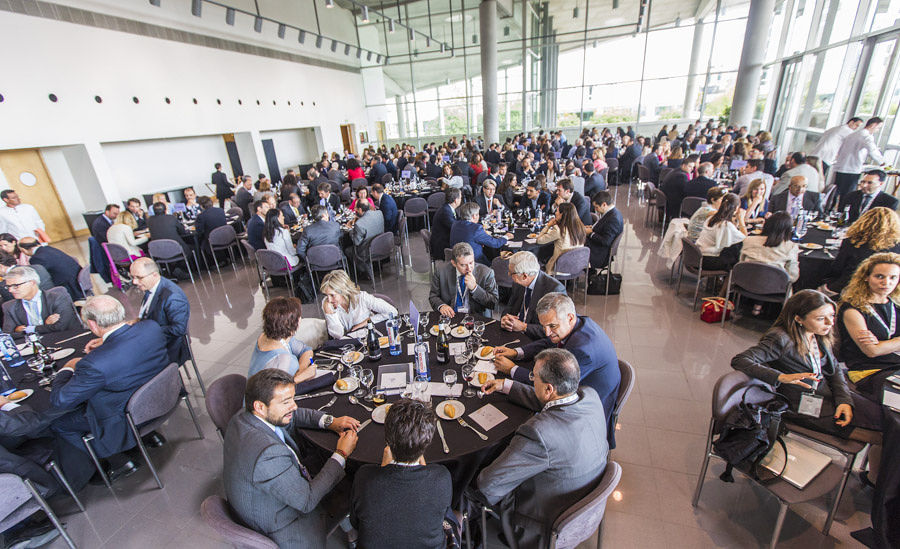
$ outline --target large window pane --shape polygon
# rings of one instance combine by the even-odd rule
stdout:
[[[884,80],[887,76],[887,70],[896,40],[886,40],[875,44],[856,111],[857,115],[861,117],[872,116],[875,110],[877,100]]]
[[[660,120],[681,119],[682,109],[687,83],[687,77],[665,79],[644,81],[641,97],[641,122],[646,122]]]
[[[585,125],[594,125],[611,124],[620,122],[633,121],[637,119],[638,98],[640,94],[640,82],[609,85],[596,85],[586,86],[584,90],[584,113]]]

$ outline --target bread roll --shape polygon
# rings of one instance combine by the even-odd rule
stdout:
[[[21,399],[27,396],[27,392],[19,390],[21,391],[16,391],[8,395],[7,398],[12,401],[15,400]]]
[[[338,379],[336,383],[337,388],[340,390],[346,390],[349,386],[348,382],[346,380],[342,379]]]
[[[487,382],[488,378],[488,374],[484,372],[479,372],[478,374],[478,378],[479,384],[483,384]]]
[[[444,412],[446,416],[452,419],[455,417],[455,407],[451,404],[448,403],[444,405]]]

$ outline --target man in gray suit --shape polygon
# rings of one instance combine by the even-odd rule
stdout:
[[[18,266],[7,270],[6,285],[14,299],[3,304],[3,331],[8,333],[33,331],[41,334],[51,332],[79,329],[81,326],[75,315],[73,303],[69,294],[64,288],[52,288],[45,292],[40,289],[40,277],[34,269],[28,266]]]
[[[237,192],[233,200],[234,204],[243,210],[243,218],[245,222],[251,218],[250,206],[253,202],[253,185],[252,176],[246,175],[242,177],[241,185],[237,190]]]
[[[40,281],[39,286],[41,290],[46,291],[54,287],[51,276],[44,266],[35,264],[36,265],[28,265],[38,273]],[[0,260],[0,277],[5,277],[8,270],[16,265],[16,259],[10,256]],[[0,303],[14,299],[8,289],[6,279],[0,282]]]
[[[229,421],[224,440],[224,483],[227,500],[244,524],[271,539],[281,547],[316,549],[326,546],[327,530],[319,504],[345,475],[346,458],[355,450],[359,421],[347,416],[336,418],[315,410],[298,408],[294,400],[295,386],[291,375],[276,369],[263,369],[248,380],[244,398],[245,410],[239,412]],[[300,460],[299,449],[293,437],[294,428],[329,428],[339,434],[335,452],[316,475],[312,476]]]
[[[544,330],[539,321],[536,306],[539,300],[548,293],[557,292],[565,293],[565,288],[559,281],[542,271],[537,258],[532,252],[520,251],[510,257],[508,265],[508,273],[514,284],[508,304],[508,312],[501,318],[501,328],[515,332],[522,332],[533,339],[539,339],[545,336]]]
[[[348,248],[346,252],[348,256],[354,258],[359,269],[364,269],[369,275],[370,279],[374,277],[372,266],[369,262],[369,247],[372,239],[385,232],[384,219],[382,212],[371,208],[369,201],[365,200],[358,200],[355,209],[356,218],[350,222],[352,226],[350,233],[353,247]]]
[[[553,522],[560,514],[589,493],[599,482],[605,470],[609,451],[603,406],[595,391],[587,386],[579,387],[580,368],[573,354],[563,349],[550,348],[541,352],[535,357],[534,388],[509,379],[490,381],[481,388],[488,394],[497,391],[507,393],[511,401],[536,412],[534,416],[520,426],[506,450],[477,476],[477,487],[483,500],[492,505],[500,504],[502,521],[514,529],[515,537],[512,547],[541,547],[548,543]]]
[[[450,262],[436,269],[431,281],[429,299],[432,309],[452,318],[457,313],[464,314],[471,313],[484,314],[485,309],[493,309],[499,302],[498,288],[493,270],[475,261],[473,248],[468,243],[460,242],[452,246]]]
[[[340,225],[335,221],[329,219],[329,215],[327,210],[324,206],[318,205],[314,205],[311,210],[312,223],[304,229],[298,242],[296,250],[298,254],[301,258],[305,258],[308,249],[315,246],[332,244],[340,247],[340,242],[341,232]]]

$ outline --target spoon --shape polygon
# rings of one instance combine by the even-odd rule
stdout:
[[[350,395],[349,398],[350,403],[353,404],[358,405],[362,407],[371,412],[374,410],[370,407],[360,402],[354,395]]]

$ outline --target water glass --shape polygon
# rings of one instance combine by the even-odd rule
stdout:
[[[374,381],[374,373],[372,369],[365,368],[361,370],[360,374],[360,378],[361,384],[366,387],[365,394],[365,400],[372,401],[371,387]]]
[[[452,389],[453,385],[457,382],[457,371],[451,368],[447,368],[443,373],[443,382],[447,385],[448,389]]]
[[[474,322],[473,333],[480,343],[485,330],[485,322],[481,321]]]
[[[430,336],[429,327],[429,323],[430,319],[429,316],[429,312],[420,312],[419,319],[419,335],[421,335],[423,339],[428,339]]]
[[[421,375],[417,375],[413,383],[413,399],[417,399],[423,401],[429,401],[426,396],[428,387],[428,382],[427,378]]]

